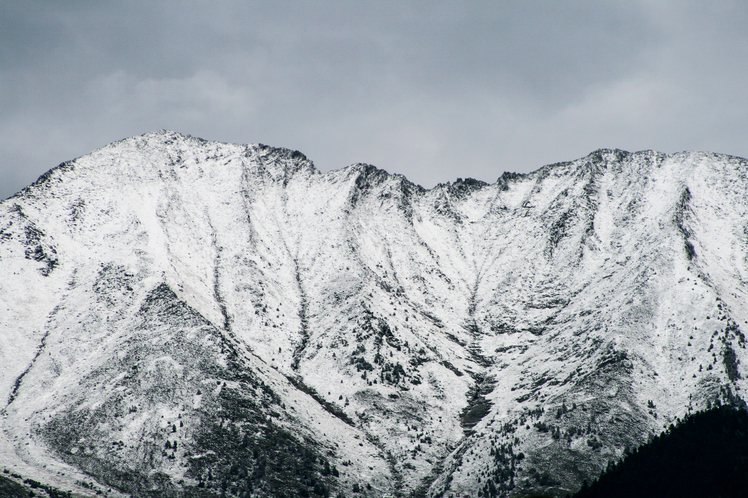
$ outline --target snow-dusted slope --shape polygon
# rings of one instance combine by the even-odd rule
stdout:
[[[598,151],[576,161],[547,166],[529,175],[503,175],[493,186],[468,179],[426,190],[366,164],[322,174],[301,154],[283,149],[207,142],[168,131],[124,140],[52,170],[31,187],[0,204],[0,376],[3,409],[0,459],[14,472],[60,488],[89,493],[148,495],[325,495],[518,496],[537,490],[563,495],[686,412],[718,403],[743,403],[747,358],[742,330],[748,327],[748,162],[715,154]]]

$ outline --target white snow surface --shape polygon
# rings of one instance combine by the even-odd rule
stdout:
[[[301,153],[259,145],[223,144],[164,131],[123,140],[53,169],[33,185],[0,205],[0,459],[7,469],[62,489],[115,496],[197,486],[204,477],[198,460],[212,461],[200,438],[214,414],[221,428],[250,427],[224,411],[231,392],[255,400],[263,423],[287,431],[342,472],[324,480],[333,495],[360,487],[362,496],[406,495],[415,489],[427,496],[475,496],[479,489],[506,497],[536,491],[562,496],[686,414],[719,403],[744,404],[748,360],[743,333],[748,327],[748,161],[699,151],[673,154],[600,150],[578,160],[546,166],[528,175],[503,175],[494,185],[467,179],[426,189],[364,163],[322,174]],[[146,479],[140,492],[127,487],[116,470]],[[162,450],[166,441],[180,441],[175,451]]]

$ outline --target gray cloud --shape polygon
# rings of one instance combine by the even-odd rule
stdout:
[[[576,158],[598,148],[655,149],[670,152],[693,148],[748,156],[748,98],[743,90],[748,72],[748,5],[743,2],[540,2],[524,1],[230,2],[167,1],[147,2],[27,1],[0,4],[0,198],[7,197],[56,164],[124,137],[164,128],[216,140],[263,143],[302,150],[324,171],[356,162],[369,162],[428,187],[466,175],[493,182],[503,171],[529,171],[550,162]]]

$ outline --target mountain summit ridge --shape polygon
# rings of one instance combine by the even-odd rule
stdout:
[[[322,174],[301,152],[264,146],[223,144],[163,130],[119,141],[51,170],[27,188],[0,204],[0,398],[2,402],[0,454],[14,472],[75,493],[145,496],[281,496],[356,496],[519,496],[536,491],[562,497],[686,413],[719,403],[744,405],[748,277],[748,161],[700,151],[674,154],[600,149],[580,159],[546,166],[527,174],[503,174],[492,184],[465,178],[426,190],[403,177],[362,163]]]

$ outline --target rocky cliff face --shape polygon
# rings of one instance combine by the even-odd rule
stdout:
[[[714,154],[598,151],[576,161],[546,166],[528,175],[504,174],[494,185],[468,179],[426,190],[399,176],[362,164],[321,175],[299,151],[208,142],[168,131],[124,140],[53,169],[33,185],[0,204],[0,384],[2,407],[0,457],[8,471],[78,494],[154,496],[519,496],[538,491],[563,496],[682,415],[718,403],[744,404],[748,358],[744,334],[748,324],[748,161]]]

